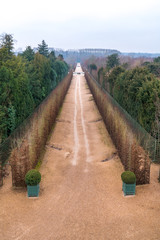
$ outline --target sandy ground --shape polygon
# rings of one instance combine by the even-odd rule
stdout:
[[[158,167],[152,163],[151,172],[151,184],[143,186],[136,187],[136,196],[124,197],[122,193],[122,185],[120,176],[123,170],[121,163],[117,155],[112,156],[116,150],[105,128],[94,102],[83,75],[74,75],[70,88],[64,102],[62,110],[59,116],[55,127],[46,146],[46,150],[40,170],[42,176],[42,180],[40,186],[40,198],[28,199],[26,190],[15,190],[11,188],[11,177],[6,178],[4,185],[0,190],[0,240],[58,240],[62,239],[67,240],[123,240],[127,239],[132,240],[160,240],[160,185],[157,181],[158,171]],[[109,161],[103,162],[101,161],[111,157]]]

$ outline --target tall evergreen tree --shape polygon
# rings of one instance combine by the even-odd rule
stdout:
[[[58,60],[63,61],[64,61],[64,58],[62,54],[59,54],[58,56]]]
[[[53,51],[52,50],[49,54],[49,58],[52,64],[53,63],[54,63],[56,59],[55,52]]]
[[[108,55],[107,62],[106,66],[107,70],[108,71],[114,67],[119,65],[120,64],[118,54],[116,53],[117,54],[113,54],[109,56]]]
[[[13,54],[14,43],[13,36],[10,34],[3,34],[5,35],[1,35],[0,40],[1,38],[1,42],[0,45],[2,49],[4,47],[7,51],[8,56],[12,56]]]
[[[63,61],[57,61],[54,52],[48,53],[48,47],[43,39],[41,46],[39,44],[39,53],[34,53],[33,49],[29,45],[26,49],[21,55],[15,56],[13,52],[14,42],[12,35],[6,34],[1,36],[0,45],[0,143],[4,141],[7,136],[9,136],[12,131],[21,124],[23,120],[27,118],[33,111],[36,106],[42,101],[66,74],[68,72],[68,68],[67,64]]]
[[[38,52],[46,57],[48,57],[49,53],[48,49],[48,45],[46,44],[44,40],[42,40],[42,44],[38,44]]]
[[[25,50],[22,54],[23,58],[24,57],[29,61],[33,60],[34,58],[35,53],[34,52],[32,48],[30,47],[32,46],[27,46]]]

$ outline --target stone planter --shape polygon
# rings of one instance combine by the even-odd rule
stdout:
[[[38,197],[39,195],[39,184],[35,185],[37,186],[31,186],[27,185],[27,189],[28,197]]]
[[[132,184],[127,184],[123,182],[122,188],[124,195],[124,196],[129,195],[135,195],[136,183]]]

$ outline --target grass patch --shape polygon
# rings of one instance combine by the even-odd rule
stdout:
[[[89,87],[87,83],[85,83],[85,88],[88,89],[89,89]]]
[[[90,96],[89,99],[89,101],[93,101],[94,100],[93,96]]]
[[[46,150],[44,147],[43,150],[42,150],[38,161],[34,169],[39,170],[42,164],[45,152],[46,152]]]
[[[35,168],[37,170],[39,170],[42,164],[42,159],[40,159],[37,164]]]

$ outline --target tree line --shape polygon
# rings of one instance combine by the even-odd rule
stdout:
[[[144,128],[150,133],[159,139],[160,139],[160,76],[160,57],[156,58],[151,62],[145,62],[140,66],[136,67],[132,69],[127,69],[128,67],[127,61],[125,64],[120,64],[120,60],[118,54],[113,54],[108,56],[106,62],[106,66],[97,68],[94,64],[90,65],[90,70],[92,74],[95,70],[97,73],[97,80],[105,90],[107,90],[111,95],[131,116]]]
[[[23,120],[29,116],[33,111],[43,100],[59,83],[65,76],[68,73],[69,67],[64,60],[62,54],[56,57],[54,51],[49,52],[48,47],[44,40],[38,46],[38,50],[36,54],[30,46],[26,47],[25,51],[17,56],[16,57],[13,50],[14,48],[14,40],[12,34],[3,34],[0,39],[0,142],[4,141],[13,131],[16,128],[21,124]]]

